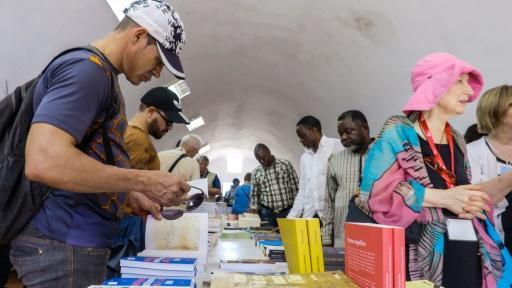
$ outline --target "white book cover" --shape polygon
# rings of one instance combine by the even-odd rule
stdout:
[[[185,213],[183,216],[175,220],[157,220],[150,216],[147,216],[145,240],[146,249],[137,255],[139,256],[168,257],[197,258],[198,266],[198,270],[206,265],[206,261],[208,246],[208,214],[204,213]]]

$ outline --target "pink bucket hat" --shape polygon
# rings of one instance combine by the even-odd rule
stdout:
[[[411,74],[411,79],[413,90],[413,94],[405,105],[402,110],[406,114],[413,111],[426,111],[432,109],[444,94],[458,79],[462,74],[469,73],[469,78],[468,83],[473,90],[473,94],[469,97],[469,103],[478,98],[483,86],[483,79],[481,73],[471,65],[463,61],[448,53],[434,53],[426,56],[418,61],[414,67]]]

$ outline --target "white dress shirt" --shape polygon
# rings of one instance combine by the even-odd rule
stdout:
[[[300,162],[299,191],[295,199],[293,207],[287,217],[290,218],[313,218],[317,213],[320,218],[323,215],[326,190],[326,179],[328,160],[331,155],[339,152],[344,149],[339,139],[330,138],[322,136],[316,153],[311,149],[306,149],[301,158]]]

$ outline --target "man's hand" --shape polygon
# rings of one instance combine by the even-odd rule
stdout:
[[[132,209],[133,213],[139,216],[145,216],[150,214],[156,219],[161,220],[162,218],[160,211],[160,205],[151,200],[143,194],[138,192],[130,192],[128,194],[127,205]]]
[[[181,197],[187,193],[190,189],[190,186],[186,183],[182,177],[170,174],[170,173],[162,171],[146,171],[148,176],[147,184],[146,189],[144,192],[145,196],[155,202],[163,206],[168,206],[179,205],[181,202]]]
[[[208,192],[209,197],[216,197],[216,196],[220,195],[220,189],[216,188],[210,188],[209,187]]]

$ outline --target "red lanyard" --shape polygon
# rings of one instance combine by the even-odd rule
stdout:
[[[443,160],[438,151],[435,145],[431,132],[423,115],[424,114],[420,114],[419,119],[420,128],[424,134],[427,139],[430,148],[433,154],[437,165],[443,169],[447,170]],[[451,133],[451,129],[450,125],[446,122],[445,129],[445,133],[450,150],[451,166],[451,170],[452,174],[455,174],[454,151],[453,137]],[[452,182],[448,181],[443,177],[445,181],[448,188],[451,188],[455,186]]]

